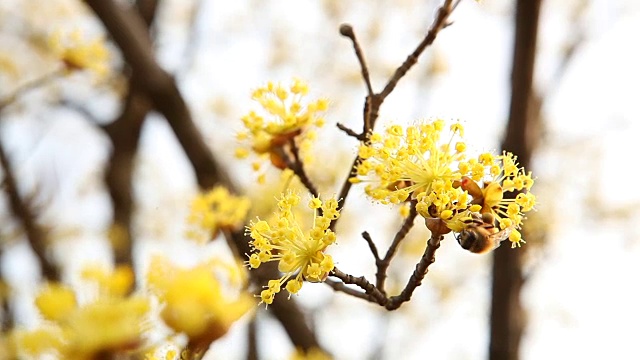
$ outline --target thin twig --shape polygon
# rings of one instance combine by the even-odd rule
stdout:
[[[331,287],[336,291],[342,292],[355,297],[371,302],[375,302],[375,300],[369,295],[359,290],[348,287],[345,283],[329,279],[325,279],[325,283]]]
[[[34,79],[26,82],[22,84],[6,97],[0,100],[0,111],[4,110],[4,108],[12,104],[20,97],[32,90],[40,87],[60,77],[65,75],[67,73],[67,69],[63,67],[64,68],[57,69],[51,72]]]
[[[357,286],[364,290],[366,294],[370,296],[366,300],[370,301],[375,302],[383,306],[387,303],[388,300],[386,296],[376,288],[374,284],[370,283],[364,276],[357,277],[352,275],[347,274],[334,267],[334,268],[329,274],[329,276],[334,276],[341,280],[345,284],[352,284]]]
[[[415,289],[420,286],[427,272],[430,265],[435,262],[435,252],[440,247],[440,243],[445,236],[436,233],[432,233],[424,253],[421,259],[407,283],[405,287],[399,295],[390,297],[388,302],[385,307],[388,310],[394,310],[400,307],[405,302],[409,301]]]
[[[419,57],[424,51],[429,46],[433,43],[440,31],[445,27],[448,18],[454,8],[452,5],[453,0],[444,0],[444,2],[439,8],[436,16],[425,37],[411,54],[407,58],[402,65],[398,67],[381,92],[376,94],[370,89],[365,99],[363,114],[363,132],[361,141],[367,143],[369,137],[374,127],[379,114],[379,110],[386,97],[394,90],[398,83],[404,76],[417,62]],[[351,26],[347,25],[341,25],[340,30],[343,35],[350,38],[354,43],[354,48],[356,48],[356,54],[360,62],[363,79],[367,85],[368,89],[371,87],[369,77],[369,72],[361,52],[355,41],[355,35]],[[349,180],[357,175],[355,167],[362,160],[357,155],[353,162],[349,173],[342,186],[339,197],[341,201],[339,205],[340,209],[344,207],[346,199],[351,188],[352,184]],[[332,221],[330,229],[334,230],[338,219]]]
[[[292,171],[299,177],[301,181],[314,197],[318,197],[319,193],[316,187],[308,176],[304,168],[303,163],[300,158],[299,151],[295,139],[289,139],[290,150],[294,158],[294,162],[287,164]],[[286,156],[285,161],[289,158]]]
[[[0,161],[4,174],[4,187],[9,199],[9,204],[14,216],[21,221],[28,241],[35,254],[40,262],[42,275],[49,281],[56,282],[60,280],[60,272],[57,266],[51,260],[48,255],[48,245],[47,236],[45,232],[36,221],[36,217],[29,203],[20,196],[16,180],[3,144],[0,140]]]
[[[378,101],[382,102],[393,90],[396,86],[399,80],[417,63],[419,56],[423,53],[425,49],[433,43],[439,32],[445,25],[449,16],[453,10],[452,5],[452,0],[445,0],[443,4],[438,10],[436,17],[425,37],[418,46],[407,58],[404,62],[395,72],[379,95]]]
[[[329,276],[335,277],[341,280],[343,284],[352,284],[357,286],[364,290],[364,294],[349,288],[345,285],[341,286],[340,283],[324,281],[336,291],[340,291],[352,295],[370,302],[375,302],[390,311],[398,309],[402,304],[410,300],[412,295],[416,288],[420,286],[429,269],[429,266],[435,262],[435,252],[439,247],[444,235],[434,232],[432,232],[424,253],[408,281],[405,287],[399,295],[388,297],[377,287],[370,282],[363,276],[358,277],[347,274],[334,267]]]
[[[364,136],[363,134],[359,134],[354,131],[351,129],[340,123],[337,123],[336,126],[341,130],[347,134],[347,135],[355,138],[359,140],[360,141],[364,141]]]
[[[362,50],[356,38],[355,34],[351,25],[347,24],[342,24],[339,29],[340,34],[348,38],[352,41],[353,47],[361,68],[362,77],[365,82],[369,96],[372,96],[374,92],[371,83],[368,69],[364,55]]]
[[[377,248],[370,235],[367,231],[362,232],[362,237],[364,238],[368,245],[373,256],[377,264],[380,260],[379,253]]]
[[[417,202],[415,199],[410,202],[410,213],[404,221],[402,226],[396,234],[384,258],[377,262],[376,285],[384,294],[385,292],[385,282],[387,275],[386,273],[393,257],[394,257],[401,242],[406,236],[412,227],[417,214],[416,208]]]

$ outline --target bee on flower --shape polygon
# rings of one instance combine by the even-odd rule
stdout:
[[[251,111],[241,119],[246,130],[237,133],[237,139],[244,145],[236,149],[236,158],[247,158],[252,152],[264,159],[268,158],[272,165],[280,169],[286,168],[285,157],[292,158],[292,145],[299,149],[302,158],[306,164],[311,160],[309,150],[311,143],[315,137],[314,127],[322,127],[326,121],[319,114],[327,110],[328,104],[328,99],[320,99],[306,103],[303,101],[309,90],[307,84],[301,80],[295,78],[290,85],[286,86],[270,82],[265,86],[257,89],[252,93],[252,99],[260,104],[262,111]],[[252,164],[254,171],[260,171],[262,167],[262,161],[257,161]],[[261,184],[265,181],[263,173],[257,178]]]
[[[505,151],[502,155],[498,156],[488,153],[480,154],[477,158],[473,158],[459,164],[460,171],[470,175],[464,176],[455,185],[466,191],[472,198],[471,204],[477,206],[479,215],[488,214],[495,218],[496,225],[499,230],[511,229],[508,237],[513,247],[521,245],[524,241],[521,237],[520,229],[524,218],[524,213],[531,211],[536,203],[536,196],[529,191],[534,182],[531,173],[526,173],[524,168],[520,167],[514,154]],[[518,192],[516,196],[504,196],[506,194]]]
[[[389,126],[384,134],[377,133],[371,134],[370,142],[360,146],[359,156],[362,160],[356,167],[357,176],[350,180],[354,183],[366,183],[365,192],[375,200],[387,204],[399,204],[411,199],[417,200],[416,211],[427,220],[439,220],[437,228],[442,234],[451,231],[459,234],[458,239],[465,248],[472,247],[469,240],[477,238],[495,240],[481,249],[492,249],[495,244],[508,238],[514,247],[523,243],[520,231],[525,213],[533,209],[536,199],[529,191],[534,182],[531,175],[518,165],[516,156],[506,152],[499,156],[488,153],[482,153],[476,157],[468,157],[466,144],[462,139],[465,130],[459,122],[449,126],[447,137],[443,136],[446,128],[444,120],[437,120],[403,128],[398,125]],[[515,192],[519,192],[515,197],[507,194]],[[490,219],[488,224],[480,219]]]
[[[304,230],[299,220],[295,215],[295,211],[300,203],[300,197],[295,193],[290,191],[282,196],[278,203],[278,211],[272,221],[259,220],[251,223],[247,228],[247,232],[253,239],[250,244],[254,250],[247,263],[252,268],[257,268],[263,263],[271,261],[278,261],[278,270],[284,274],[278,279],[270,280],[267,287],[261,292],[262,302],[268,305],[272,303],[275,296],[284,286],[290,295],[296,293],[301,289],[304,280],[312,282],[319,282],[324,281],[334,266],[332,257],[325,253],[326,248],[335,242],[336,238],[335,233],[329,229],[331,221],[339,218],[338,201],[333,198],[323,201],[315,197],[310,200],[308,206],[314,211],[313,222],[310,229]]]

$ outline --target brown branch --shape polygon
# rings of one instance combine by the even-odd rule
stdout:
[[[363,114],[363,124],[362,141],[366,143],[370,134],[374,127],[379,114],[379,110],[386,97],[394,90],[398,83],[417,62],[420,56],[435,40],[440,31],[447,25],[447,20],[455,8],[453,5],[453,0],[444,0],[444,2],[439,8],[435,18],[423,40],[419,44],[416,48],[396,70],[383,89],[380,93],[375,93],[371,90],[368,90],[368,94],[365,99]],[[341,34],[351,39],[354,44],[354,48],[360,64],[363,78],[369,89],[370,87],[369,73],[361,51],[354,34],[352,27],[344,23],[340,28]],[[348,180],[357,175],[355,168],[361,159],[357,155],[354,160],[350,171],[342,186],[339,197],[341,199],[340,208],[344,207],[345,201],[353,184]],[[330,229],[334,230],[338,219],[331,222]]]
[[[61,276],[59,269],[50,258],[48,252],[48,242],[47,235],[43,228],[37,223],[35,214],[29,203],[20,196],[17,183],[3,144],[0,140],[0,161],[4,174],[4,187],[8,197],[10,208],[14,216],[21,221],[24,230],[28,241],[39,261],[41,266],[41,272],[45,279],[52,282],[56,282],[60,280]]]
[[[375,302],[383,306],[389,301],[386,296],[376,288],[376,286],[368,281],[364,276],[357,277],[352,275],[347,274],[338,269],[334,267],[334,269],[328,274],[339,279],[345,284],[350,284],[355,285],[359,287],[364,290],[366,295],[369,295],[365,299],[371,302]]]
[[[209,188],[218,183],[223,184],[232,191],[236,192],[235,186],[222,170],[205,143],[193,121],[188,108],[172,76],[159,67],[153,56],[151,45],[142,19],[134,12],[124,10],[112,0],[84,0],[101,20],[120,49],[124,58],[140,81],[139,86],[144,90],[156,109],[164,115],[191,163],[194,169],[199,186],[204,189]],[[270,307],[272,313],[281,323],[296,346],[307,350],[313,347],[321,348],[314,334],[304,321],[300,310],[294,301],[279,301]],[[227,234],[227,240],[235,245],[236,253],[241,256],[249,252],[248,239],[242,232]],[[257,283],[265,284],[255,279],[256,272],[251,272],[252,280]],[[273,270],[277,275],[277,268]]]
[[[133,198],[132,177],[141,130],[145,117],[152,108],[150,103],[144,92],[137,84],[139,80],[134,72],[129,79],[129,87],[122,112],[118,118],[103,128],[110,139],[113,147],[105,174],[105,181],[113,204],[112,237],[115,262],[118,265],[125,265],[132,266],[133,262],[132,253],[133,242],[132,235],[132,217],[134,202]],[[151,24],[155,15],[157,4],[157,0],[140,0],[135,4],[138,12],[148,28]]]
[[[359,287],[364,290],[364,294],[356,291],[338,283],[324,281],[335,290],[343,292],[347,294],[352,295],[370,302],[375,302],[390,311],[398,309],[402,304],[410,300],[412,295],[416,288],[420,286],[428,271],[429,266],[435,262],[435,253],[439,246],[444,236],[433,231],[424,253],[408,281],[405,287],[399,295],[395,296],[387,297],[383,291],[370,282],[363,276],[358,277],[347,274],[334,267],[329,276],[335,277],[341,280],[343,284],[351,284]]]
[[[259,360],[258,354],[257,335],[257,320],[254,316],[250,321],[248,325],[247,340],[247,349],[246,360]]]
[[[367,89],[368,95],[372,96],[374,92],[371,83],[368,69],[364,55],[362,50],[356,38],[355,34],[351,25],[347,24],[342,24],[339,29],[341,35],[345,36],[351,40],[354,48],[354,51],[359,62],[361,70],[363,81],[364,79]]]
[[[379,256],[379,253],[377,248],[370,235],[367,231],[365,231],[361,234],[364,239],[365,239],[376,262],[377,263],[381,260]]]
[[[314,197],[318,197],[319,193],[317,189],[309,177],[304,169],[303,163],[300,158],[299,151],[295,139],[291,138],[289,141],[290,150],[292,154],[294,159],[293,163],[291,163],[289,157],[285,155],[285,159],[289,168],[298,176],[301,181]]]
[[[144,22],[136,12],[126,10],[111,0],[85,0],[103,23],[120,49],[126,61],[137,76],[140,87],[144,90],[156,109],[164,115],[194,168],[199,185],[203,188],[209,188],[222,181],[230,186],[230,181],[220,178],[224,175],[218,171],[219,166],[212,155],[193,121],[189,110],[173,77],[161,68],[155,60],[149,37]]]
[[[363,134],[359,134],[354,131],[351,129],[340,123],[337,123],[336,126],[341,130],[347,134],[347,135],[355,138],[360,141],[364,141],[365,140],[365,136]]]
[[[533,76],[535,66],[537,35],[541,1],[518,0],[515,16],[515,41],[511,82],[511,98],[509,120],[502,148],[519,156],[520,165],[529,168],[533,147],[530,134],[535,133],[538,117],[532,116]],[[519,359],[519,348],[524,326],[524,313],[520,301],[520,291],[523,285],[523,278],[521,264],[524,250],[512,251],[507,247],[503,246],[494,251],[491,315],[491,328],[489,358],[494,360]]]
[[[435,252],[440,247],[440,243],[445,236],[436,233],[432,233],[424,253],[407,283],[405,287],[400,294],[389,298],[389,302],[386,306],[386,310],[394,310],[400,307],[405,302],[409,301],[415,289],[419,286],[426,275],[431,264],[435,262]]]
[[[412,200],[410,204],[410,212],[400,229],[396,234],[384,258],[376,262],[377,269],[376,278],[376,286],[385,294],[385,282],[387,275],[387,271],[391,263],[392,258],[394,257],[401,242],[406,236],[412,227],[417,214],[416,206],[417,204],[417,200]]]
[[[334,291],[346,293],[346,294],[371,302],[376,302],[371,296],[356,289],[351,288],[347,286],[344,282],[336,281],[330,279],[326,279],[325,282],[328,285],[333,288]]]

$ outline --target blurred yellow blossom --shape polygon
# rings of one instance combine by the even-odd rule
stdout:
[[[233,231],[239,229],[243,224],[251,205],[250,199],[244,196],[235,196],[229,192],[227,188],[221,186],[217,186],[207,192],[198,194],[192,202],[187,221],[192,227],[187,234],[189,238],[201,241],[207,241],[215,238],[220,230],[224,229]]]
[[[149,302],[145,297],[138,296],[129,298],[103,298],[79,308],[66,319],[61,324],[68,334],[70,343],[69,350],[70,358],[87,359],[97,354],[121,351],[128,349],[134,349],[141,344],[143,333],[150,325],[147,315],[149,310]]]
[[[106,76],[108,69],[108,59],[109,55],[103,38],[96,38],[89,41],[85,39],[79,30],[77,30],[65,35],[60,31],[54,32],[49,39],[49,45],[52,50],[60,59],[70,71],[87,69],[93,71],[100,77]]]
[[[278,261],[278,268],[284,275],[278,279],[271,280],[261,294],[262,302],[268,305],[272,303],[275,295],[280,291],[283,285],[290,294],[297,293],[302,286],[303,280],[314,282],[324,281],[328,274],[333,268],[333,258],[324,252],[328,246],[334,243],[336,239],[335,233],[329,229],[331,221],[339,218],[338,203],[334,198],[322,201],[318,198],[312,198],[307,205],[314,211],[313,224],[310,230],[304,231],[295,215],[295,210],[300,202],[300,197],[295,193],[290,191],[282,196],[278,203],[278,211],[273,219],[268,222],[260,219],[251,223],[247,230],[252,239],[251,244],[253,251],[248,262],[251,268],[258,268],[262,263],[270,261]]]
[[[134,282],[134,274],[132,269],[128,266],[124,265],[118,266],[112,271],[108,270],[103,267],[93,265],[85,267],[82,272],[82,278],[95,282],[98,286],[100,294],[104,296],[125,296],[130,292]]]
[[[271,82],[265,86],[257,89],[252,93],[252,99],[260,104],[262,112],[251,111],[241,119],[246,129],[237,134],[237,139],[245,145],[236,150],[236,157],[245,158],[252,152],[263,158],[268,158],[275,167],[282,169],[286,168],[283,152],[288,156],[286,152],[290,150],[290,142],[295,141],[296,146],[300,148],[300,155],[306,162],[310,161],[310,141],[315,138],[315,133],[310,127],[321,127],[326,121],[318,114],[327,110],[329,100],[321,99],[304,104],[303,99],[308,92],[308,85],[299,79],[295,79],[287,86]],[[254,171],[259,171],[261,167],[261,162],[254,162]]]
[[[167,325],[177,332],[184,332],[189,338],[189,343],[198,348],[205,348],[213,341],[226,334],[231,325],[252,308],[255,304],[252,296],[235,286],[225,286],[223,279],[219,279],[214,272],[216,270],[229,271],[230,267],[221,267],[220,263],[214,262],[205,263],[189,269],[184,269],[176,267],[167,260],[160,257],[153,257],[147,275],[150,288],[159,298],[163,306],[161,316]],[[231,274],[232,280],[235,275]]]
[[[305,352],[302,348],[296,348],[295,352],[290,356],[289,360],[330,360],[333,358],[327,354],[320,349],[316,348],[312,348]]]
[[[52,283],[46,285],[35,298],[35,302],[36,306],[44,318],[48,320],[57,321],[65,319],[70,313],[76,309],[77,305],[75,293],[72,289],[60,284]]]

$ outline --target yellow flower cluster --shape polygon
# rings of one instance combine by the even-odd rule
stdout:
[[[159,298],[163,306],[161,316],[165,323],[174,330],[186,334],[192,347],[205,350],[211,342],[226,334],[232,324],[251,309],[255,304],[253,299],[248,293],[239,291],[246,279],[238,272],[245,271],[241,266],[230,266],[217,262],[205,263],[190,269],[177,268],[165,259],[157,257],[152,260],[147,276],[150,288]],[[217,275],[221,270],[228,277],[229,287]]]
[[[295,139],[303,157],[306,163],[310,158],[308,152],[311,142],[315,137],[315,132],[310,130],[310,126],[322,127],[325,121],[318,113],[328,110],[328,99],[320,99],[304,104],[303,99],[308,92],[307,83],[295,78],[289,86],[285,86],[271,82],[264,87],[260,87],[253,92],[252,99],[260,104],[262,112],[251,111],[241,119],[247,130],[237,133],[237,139],[247,145],[236,150],[236,158],[246,158],[252,152],[264,158],[268,157],[273,165],[283,170],[286,166],[282,157],[282,152],[289,147],[289,142]],[[255,161],[252,168],[258,172],[261,168],[261,161]],[[263,173],[259,178],[259,182],[265,182]]]
[[[450,137],[445,141],[441,141],[442,134],[445,128],[445,123],[442,119],[409,127],[405,131],[400,125],[394,125],[388,128],[384,134],[373,133],[370,138],[370,143],[359,148],[359,155],[362,160],[356,167],[358,176],[351,179],[353,183],[367,182],[365,192],[377,201],[396,204],[401,203],[408,199],[411,194],[415,196],[423,192],[430,193],[435,180],[458,180],[460,176],[451,165],[463,159],[466,146],[461,140],[455,141],[462,135],[463,129],[461,125],[457,123],[450,127]]]
[[[484,214],[488,213],[493,215],[498,221],[500,229],[512,228],[509,238],[513,246],[518,246],[523,242],[520,231],[525,212],[531,211],[536,203],[536,196],[529,191],[534,182],[531,173],[526,173],[524,169],[518,165],[516,156],[506,152],[499,156],[488,153],[481,154],[476,158],[472,158],[467,161],[460,162],[458,166],[460,172],[466,174],[459,183],[460,188],[466,191],[474,199],[470,202],[478,208],[477,212]],[[516,191],[520,192],[513,198],[503,196]],[[482,187],[478,183],[482,183]]]
[[[243,224],[251,205],[250,201],[247,197],[241,196],[235,196],[228,191],[225,187],[217,186],[209,191],[198,195],[192,202],[190,212],[186,222],[194,227],[188,232],[187,237],[203,242],[215,238],[220,230],[229,230],[231,231],[239,229]]]
[[[119,352],[138,348],[142,343],[142,335],[148,322],[147,316],[150,306],[146,298],[139,296],[126,297],[116,296],[122,292],[120,286],[116,292],[110,284],[107,289],[101,287],[101,294],[110,293],[115,296],[102,296],[86,304],[78,304],[75,292],[67,286],[59,284],[48,284],[40,291],[35,300],[36,305],[46,322],[41,326],[31,330],[16,329],[10,334],[9,339],[13,353],[18,357],[40,358],[49,354],[57,358],[72,359],[91,359],[98,355],[115,354]],[[121,283],[121,274],[114,273],[112,277],[103,272],[101,281],[106,284]]]
[[[49,45],[52,50],[64,63],[69,71],[89,69],[93,71],[100,77],[105,76],[108,71],[108,67],[107,63],[109,55],[103,38],[97,38],[91,41],[86,41],[83,37],[80,31],[75,31],[69,34],[65,37],[60,31],[55,31],[49,39]]]
[[[357,176],[350,180],[354,183],[366,182],[365,192],[374,199],[383,203],[399,204],[411,199],[417,199],[417,212],[425,218],[441,219],[451,231],[460,232],[471,225],[472,213],[493,215],[498,222],[500,229],[510,229],[510,239],[514,247],[523,242],[519,231],[525,212],[532,210],[536,201],[535,196],[528,192],[533,184],[532,176],[519,166],[516,158],[511,152],[496,156],[490,153],[483,153],[475,157],[468,158],[466,145],[462,138],[465,130],[459,122],[448,127],[448,136],[442,136],[446,128],[444,120],[436,120],[409,127],[405,130],[399,125],[390,126],[384,134],[373,133],[368,144],[362,145],[358,151],[362,161],[356,166]],[[524,191],[511,200],[503,194],[515,191]]]
[[[316,282],[324,281],[334,266],[332,257],[325,253],[326,248],[335,242],[336,236],[329,228],[331,221],[339,218],[338,203],[333,197],[323,202],[315,197],[310,200],[308,205],[314,212],[313,223],[310,230],[304,231],[299,221],[294,214],[294,210],[300,204],[300,197],[292,191],[282,195],[278,203],[278,211],[275,218],[270,222],[259,220],[251,223],[247,230],[253,240],[250,245],[255,249],[248,262],[251,268],[257,268],[263,263],[270,261],[278,261],[278,269],[284,274],[280,278],[269,281],[268,285],[261,293],[262,302],[268,305],[272,303],[275,296],[286,283],[286,290],[291,294],[297,293],[301,288],[304,280]]]

